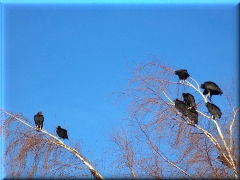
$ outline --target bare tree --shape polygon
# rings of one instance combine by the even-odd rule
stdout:
[[[36,129],[32,122],[25,118],[20,114],[12,114],[2,109],[1,110],[1,118],[2,122],[1,129],[3,132],[2,137],[6,138],[5,139],[5,153],[4,168],[8,178],[65,178],[72,178],[72,179],[81,177],[86,178],[103,179],[103,178],[94,167],[92,163],[88,159],[82,155],[80,143],[73,144],[72,147],[68,146],[61,140],[59,138],[43,129]]]
[[[116,127],[111,129],[110,136],[110,140],[118,147],[113,149],[118,158],[112,163],[117,167],[125,168],[121,175],[134,178],[141,177],[160,179],[163,178],[191,178],[195,179],[200,178],[238,178],[238,173],[237,169],[238,163],[238,140],[239,118],[237,115],[240,107],[236,107],[237,97],[234,80],[228,84],[221,84],[223,91],[223,96],[214,96],[212,100],[221,99],[223,116],[219,120],[212,119],[206,107],[208,100],[202,93],[198,82],[190,76],[185,82],[179,82],[178,78],[174,73],[175,69],[163,64],[154,55],[154,60],[144,64],[137,64],[135,68],[131,69],[133,77],[129,80],[127,88],[124,89],[117,93],[117,100],[122,99],[129,101],[128,109],[129,115],[124,121],[125,126],[121,128]],[[198,120],[198,124],[194,124],[187,118],[182,116],[180,112],[175,108],[174,99],[181,99],[182,92],[189,92],[194,95],[197,104]]]
[[[110,139],[114,144],[112,147],[112,151],[117,158],[112,162],[111,166],[115,167],[115,177],[137,178],[153,178],[157,179],[168,178],[190,178],[194,179],[201,178],[238,178],[238,166],[239,162],[238,149],[239,109],[236,105],[237,94],[235,90],[235,84],[233,79],[230,84],[220,84],[223,91],[223,97],[214,96],[213,103],[217,98],[222,100],[224,106],[220,106],[224,115],[218,120],[213,119],[209,114],[205,105],[208,100],[201,92],[198,82],[191,77],[183,82],[179,82],[177,77],[173,73],[175,69],[163,64],[156,59],[148,63],[136,66],[136,68],[132,69],[133,78],[129,80],[128,87],[117,94],[118,99],[125,97],[129,104],[128,109],[129,115],[124,121],[124,127],[113,127],[110,132]],[[19,114],[14,114],[1,109],[1,116],[2,124],[0,127],[3,132],[2,137],[5,137],[5,158],[4,165],[8,177],[13,178],[18,178],[25,177],[32,178],[36,177],[41,178],[76,178],[83,177],[87,178],[104,179],[96,169],[96,165],[90,162],[82,153],[82,148],[80,143],[72,144],[70,143],[71,147],[66,145],[63,141],[45,130],[37,130],[31,121]],[[194,95],[197,104],[198,120],[198,124],[194,124],[187,118],[182,115],[174,106],[174,101],[176,98],[181,99],[182,92],[189,92]]]

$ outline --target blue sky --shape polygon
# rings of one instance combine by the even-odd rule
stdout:
[[[173,67],[187,69],[190,75],[200,83],[210,80],[216,82],[231,75],[221,73],[225,71],[238,74],[237,64],[238,60],[238,12],[237,1],[231,1],[231,5],[223,1],[197,4],[185,1],[184,4],[168,4],[157,1],[147,4],[143,2],[136,4],[108,4],[108,1],[104,4],[60,4],[18,4],[14,1],[2,1],[6,4],[1,5],[2,13],[2,60],[1,64],[3,89],[1,106],[8,111],[16,113],[20,112],[33,121],[33,117],[38,111],[42,111],[45,118],[43,128],[55,134],[55,128],[59,125],[68,130],[70,141],[76,141],[81,139],[86,146],[85,153],[88,149],[94,153],[95,158],[99,158],[103,152],[99,149],[111,146],[104,135],[114,124],[121,124],[121,118],[127,115],[125,102],[113,104],[114,97],[106,98],[112,92],[116,92],[127,85],[127,80],[130,76],[126,62],[134,61],[138,63],[148,61],[149,57],[146,53],[153,54],[164,61],[169,61]]]

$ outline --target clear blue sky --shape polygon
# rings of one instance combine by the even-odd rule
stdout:
[[[145,53],[156,54],[160,60],[169,61],[173,67],[187,69],[190,75],[200,83],[208,80],[218,82],[224,77],[229,78],[229,74],[222,74],[223,70],[234,74],[238,73],[238,12],[237,1],[231,1],[231,5],[223,1],[197,4],[186,1],[182,4],[169,4],[156,1],[152,3],[125,4],[98,4],[81,4],[40,4],[18,4],[14,1],[2,1],[6,4],[1,5],[2,26],[2,60],[1,64],[3,89],[1,106],[8,111],[16,113],[20,112],[33,121],[33,117],[38,111],[42,111],[45,118],[43,128],[50,132],[55,133],[55,128],[59,125],[68,130],[70,141],[76,141],[81,139],[86,146],[84,153],[88,150],[94,153],[94,159],[100,158],[102,153],[101,148],[106,148],[110,146],[104,134],[112,125],[121,123],[121,118],[126,116],[126,103],[112,105],[114,98],[106,99],[111,92],[116,92],[127,83],[126,79],[130,77],[126,61],[145,62],[150,58]],[[66,140],[66,144],[70,143]]]

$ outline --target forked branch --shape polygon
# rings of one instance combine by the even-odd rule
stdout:
[[[235,111],[234,112],[234,116],[230,126],[230,151],[229,149],[226,142],[224,137],[218,124],[215,120],[210,117],[209,117],[203,113],[197,110],[198,114],[199,113],[208,119],[210,119],[215,125],[217,129],[219,135],[222,141],[230,159],[230,162],[229,160],[223,152],[218,142],[214,139],[212,135],[205,130],[197,126],[196,127],[204,133],[213,143],[220,151],[223,155],[225,159],[226,159],[228,163],[232,165],[235,178],[237,178],[238,177],[235,165],[231,154],[232,144],[232,127],[237,113],[239,109],[239,108]],[[207,99],[206,98],[202,93],[200,90],[198,83],[192,78],[190,76],[190,80],[191,79],[196,83],[198,88],[196,88],[193,84],[186,80],[185,79],[186,85],[187,85],[195,89],[203,98],[206,103],[207,103]],[[168,100],[172,103],[171,99],[167,96],[165,92],[163,90],[163,93]]]

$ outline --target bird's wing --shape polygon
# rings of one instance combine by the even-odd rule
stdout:
[[[67,130],[62,128],[61,129],[62,132],[67,132]]]
[[[37,121],[39,120],[37,115],[35,115],[34,118],[35,123],[39,122]]]

